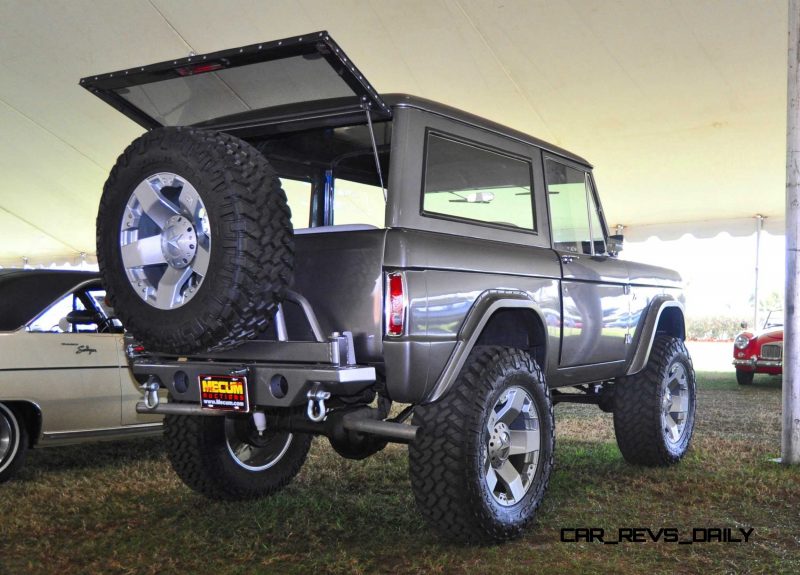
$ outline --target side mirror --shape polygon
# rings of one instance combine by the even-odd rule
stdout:
[[[608,252],[612,255],[616,255],[620,253],[623,249],[623,235],[618,234],[608,236],[607,243],[607,248]]]
[[[83,325],[98,323],[98,318],[95,312],[88,310],[73,310],[67,314],[66,319],[70,324],[77,325]]]

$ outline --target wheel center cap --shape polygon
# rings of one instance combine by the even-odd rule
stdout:
[[[162,230],[161,237],[161,247],[162,253],[166,261],[170,266],[180,269],[187,267],[195,256],[197,243],[197,238],[196,231],[193,224],[185,217],[178,215],[171,216]]]
[[[489,440],[489,454],[493,467],[499,467],[508,459],[511,445],[511,441],[510,432],[506,424],[502,423],[496,424]]]

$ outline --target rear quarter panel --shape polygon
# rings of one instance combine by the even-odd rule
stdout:
[[[406,335],[401,338],[385,338],[384,352],[386,365],[387,387],[393,399],[403,402],[416,402],[430,393],[453,352],[459,331],[468,313],[482,293],[488,290],[508,290],[525,292],[537,305],[545,319],[548,342],[548,365],[557,366],[560,331],[560,309],[559,296],[560,264],[553,250],[466,237],[411,230],[390,230],[387,237],[385,265],[387,269],[406,269],[409,309]]]

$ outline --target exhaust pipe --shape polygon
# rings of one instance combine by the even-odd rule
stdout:
[[[342,420],[342,425],[345,429],[369,435],[373,435],[388,439],[394,442],[408,444],[415,441],[418,427],[399,423],[367,418],[358,418],[346,416]]]
[[[191,415],[214,416],[224,416],[230,412],[206,410],[194,405],[179,403],[160,403],[153,407],[148,407],[144,401],[141,401],[136,403],[136,411],[141,414],[172,415]]]
[[[377,436],[398,443],[408,444],[415,441],[418,427],[416,426],[380,420],[367,417],[361,413],[356,412],[348,414],[341,418],[341,426],[347,430],[364,434]],[[230,412],[207,410],[196,405],[180,403],[160,403],[154,407],[148,407],[144,401],[136,403],[136,412],[142,414],[221,416],[230,415]],[[283,421],[281,426],[295,431],[309,432],[324,435],[331,435],[330,427],[334,422],[314,423],[303,418],[292,418],[291,422]],[[269,420],[274,421],[271,416],[267,416]]]

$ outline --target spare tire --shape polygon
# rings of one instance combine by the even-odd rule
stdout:
[[[266,328],[293,279],[294,251],[290,209],[276,173],[264,156],[248,143],[227,134],[193,128],[163,128],[153,130],[133,141],[116,162],[104,187],[97,219],[97,246],[98,262],[110,303],[125,326],[148,350],[184,354],[232,348]]]

